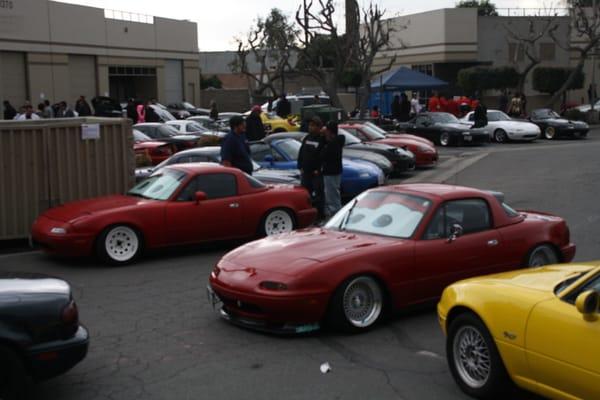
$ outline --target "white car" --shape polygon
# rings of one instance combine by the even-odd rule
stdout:
[[[584,113],[591,111],[591,107],[592,108],[590,103],[586,104],[584,104],[573,108],[577,110],[578,110]],[[600,100],[598,100],[594,105],[594,110],[600,111]]]
[[[503,112],[498,110],[488,110],[487,113],[488,123],[487,127],[490,128],[490,139],[500,143],[508,141],[532,141],[539,138],[541,134],[540,128],[535,124],[526,121],[513,119]],[[474,112],[470,112],[460,120],[464,123],[474,123]]]
[[[302,107],[316,104],[315,95],[289,95],[285,98],[290,102],[291,108],[291,114],[300,114]],[[319,97],[319,104],[329,105],[330,99],[328,96],[320,94]],[[280,98],[273,100],[272,106],[272,110],[275,111]],[[268,101],[261,106],[263,112],[268,112]]]
[[[193,135],[198,136],[203,134],[209,132],[209,129],[205,128],[199,123],[195,121],[191,120],[173,120],[165,122],[166,124],[176,129],[180,134],[189,135]]]

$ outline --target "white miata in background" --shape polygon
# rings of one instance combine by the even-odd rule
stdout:
[[[541,132],[539,126],[527,121],[513,119],[503,112],[498,110],[488,110],[487,115],[491,138],[490,139],[500,143],[505,142],[510,140],[515,141],[532,141],[540,137]],[[470,112],[461,120],[466,123],[472,123],[474,120],[474,112]]]

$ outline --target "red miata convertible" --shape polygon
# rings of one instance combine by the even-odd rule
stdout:
[[[366,191],[341,209],[324,227],[302,230],[249,243],[225,255],[211,273],[207,290],[213,306],[222,303],[220,314],[235,324],[259,330],[283,333],[298,333],[318,329],[324,321],[337,329],[359,331],[372,327],[382,316],[384,312],[436,299],[447,285],[465,278],[523,267],[532,267],[573,260],[576,247],[570,241],[570,233],[565,221],[559,217],[535,211],[516,211],[506,204],[502,194],[463,187],[431,184],[414,184],[383,187]]]
[[[125,195],[117,195],[69,203],[49,210],[38,217],[32,228],[32,240],[50,253],[73,256],[86,256],[95,253],[107,262],[114,264],[123,264],[131,262],[145,249],[218,240],[254,237],[258,235],[272,235],[291,231],[297,227],[306,227],[314,221],[317,213],[311,204],[311,199],[304,188],[291,186],[267,186],[237,169],[206,163],[182,164],[166,167],[139,184]]]

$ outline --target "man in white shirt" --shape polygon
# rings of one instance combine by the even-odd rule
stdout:
[[[29,104],[24,107],[24,112],[15,117],[15,120],[19,121],[32,120],[37,120],[41,119],[38,115],[33,112],[33,107]]]
[[[415,91],[412,95],[411,104],[411,116],[413,116],[413,117],[418,114],[421,110],[421,106],[418,99],[418,95]]]

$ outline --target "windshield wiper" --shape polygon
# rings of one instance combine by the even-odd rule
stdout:
[[[352,213],[352,212],[357,204],[358,200],[359,199],[354,199],[352,206],[349,208],[348,212],[345,217],[342,221],[339,228],[341,232],[342,231],[345,231],[346,227]]]

